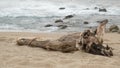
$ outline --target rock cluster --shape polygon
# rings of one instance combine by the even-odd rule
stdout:
[[[109,27],[109,31],[112,32],[118,32],[119,31],[119,27],[116,25],[112,25]]]

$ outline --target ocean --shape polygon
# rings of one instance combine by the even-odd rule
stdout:
[[[116,0],[105,0],[107,1],[101,0],[102,1],[94,0],[0,0],[0,31],[21,31],[30,32],[64,32],[68,31],[69,32],[82,31],[85,29],[87,29],[94,26],[95,28],[99,23],[95,22],[97,21],[105,19],[107,19],[111,22],[107,25],[115,24],[120,25],[120,23],[118,22],[120,19],[120,4],[119,6],[120,1]],[[55,23],[55,21],[59,19],[63,19],[64,17],[68,15],[72,15],[72,14],[76,16],[72,18],[67,20],[66,19],[64,23]],[[106,8],[107,10],[107,12],[100,12],[99,13],[98,8]],[[67,28],[63,29],[61,29],[57,26],[59,25],[67,25]],[[88,24],[83,24],[84,20],[85,21],[91,22]],[[58,9],[61,7],[65,7],[65,9],[63,10]],[[44,27],[49,24],[53,25],[50,27]],[[97,7],[97,9],[94,8]]]

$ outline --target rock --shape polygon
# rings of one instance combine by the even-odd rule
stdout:
[[[118,32],[118,30],[114,29],[110,32]]]
[[[55,21],[55,23],[62,22],[63,22],[63,20],[59,19]]]
[[[85,21],[84,24],[89,24],[89,22]]]
[[[94,7],[94,9],[98,9],[98,7]]]
[[[65,9],[65,7],[61,7],[58,9],[63,10]]]
[[[108,22],[108,19],[105,19],[101,21],[95,21],[98,23]]]
[[[87,9],[83,9],[85,10],[89,10],[89,8],[85,8]]]
[[[50,24],[46,24],[48,25],[45,25],[45,27],[49,27],[54,26]]]
[[[107,12],[107,9],[105,8],[99,8],[99,12]]]
[[[110,32],[118,32],[119,28],[117,25],[111,25],[109,29]]]
[[[56,26],[61,28],[59,29],[63,29],[67,28],[67,25],[60,25]]]
[[[100,23],[106,23],[104,22],[108,23],[108,19],[103,19],[105,20],[100,21]]]
[[[66,15],[64,19],[68,19],[73,17],[73,15],[67,15],[67,17]]]
[[[118,30],[119,35],[120,34],[120,30]]]
[[[100,23],[102,21],[97,21],[95,22]]]

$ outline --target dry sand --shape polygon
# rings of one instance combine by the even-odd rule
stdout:
[[[114,48],[114,56],[112,57],[107,57],[98,55],[94,55],[86,53],[79,51],[72,53],[63,53],[55,51],[47,51],[43,49],[39,48],[34,48],[26,46],[17,46],[16,43],[16,39],[19,37],[36,37],[40,39],[56,39],[68,33],[26,33],[20,32],[22,33],[14,32],[0,32],[0,68],[120,68],[120,38],[120,34],[114,33],[107,33],[104,38],[105,42],[103,43],[109,43],[110,46]]]

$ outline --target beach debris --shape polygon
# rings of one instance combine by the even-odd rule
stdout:
[[[55,23],[62,22],[63,24],[63,20],[59,19],[55,21]]]
[[[60,39],[52,40],[42,40],[40,41],[39,39],[39,41],[35,38],[31,39],[23,38],[17,40],[17,44],[21,46],[21,45],[25,45],[33,47],[38,47],[46,49],[46,50],[59,51],[66,53],[67,52],[71,52],[75,51],[82,50],[85,52],[99,55],[107,56],[111,57],[109,56],[113,56],[113,52],[112,51],[113,49],[107,45],[105,45],[101,42],[100,37],[96,36],[99,34],[93,32],[90,30],[85,30],[84,32],[80,33],[81,32],[66,35],[59,38]],[[102,31],[103,33],[102,27],[101,29],[97,29],[97,31],[98,31],[102,30],[101,33]],[[106,24],[102,24],[105,22],[101,23],[100,25],[101,27],[101,24],[105,25]],[[102,37],[101,39],[103,40]]]
[[[112,32],[118,32],[119,31],[119,27],[116,25],[112,25],[109,27],[109,31]]]
[[[63,29],[67,28],[67,25],[58,25],[57,27],[61,28],[59,29]]]
[[[90,23],[86,21],[82,22],[85,24],[89,24]]]
[[[54,26],[50,24],[46,24],[48,25],[45,25],[45,27],[49,27]]]
[[[95,34],[90,31],[90,30],[87,30],[87,31],[83,32],[83,34],[81,35],[81,39],[79,44],[82,46],[82,50],[84,50],[85,52],[87,52],[87,53],[92,53],[92,54],[99,54],[99,55],[109,56],[110,57],[110,56],[113,56],[112,48],[107,45],[105,46],[103,45],[103,42],[101,42],[101,39],[99,39],[100,38],[94,35]],[[102,40],[103,40],[103,39]]]
[[[100,21],[99,25],[95,31],[95,32],[97,36],[98,37],[100,38],[98,39],[102,39],[104,34],[105,34],[106,28],[106,24],[108,23],[108,19],[107,19]]]
[[[43,48],[47,50],[58,51],[65,52],[63,53],[77,51],[81,49],[82,50],[85,52],[99,55],[107,56],[111,57],[109,56],[113,56],[112,48],[107,45],[105,46],[103,46],[103,44],[99,42],[98,38],[94,35],[88,30],[82,33],[75,33],[66,35],[56,40],[49,40],[39,41],[35,39],[31,39],[23,38],[17,40],[17,44],[21,46],[24,45],[26,45],[32,47],[38,47]]]
[[[107,9],[105,8],[99,8],[99,12],[107,12]]]
[[[64,19],[68,19],[74,17],[73,15],[68,15],[64,17]]]
[[[63,10],[65,9],[65,7],[61,7],[58,9]]]

